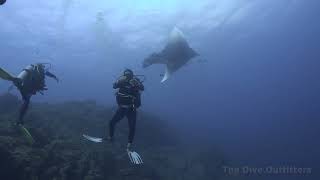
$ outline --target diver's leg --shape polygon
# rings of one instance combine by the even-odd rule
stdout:
[[[126,109],[124,108],[119,107],[117,111],[110,122],[109,123],[109,137],[112,141],[113,135],[114,137],[114,133],[115,125],[125,116],[126,112]]]
[[[131,145],[134,139],[136,126],[136,120],[137,114],[136,109],[132,108],[133,109],[129,109],[127,115],[126,114],[128,121],[129,129],[128,142],[128,146],[132,146]]]
[[[23,119],[28,109],[30,102],[31,95],[22,95],[23,101],[23,103],[20,109],[19,118],[17,124],[22,125],[24,124],[24,120]]]

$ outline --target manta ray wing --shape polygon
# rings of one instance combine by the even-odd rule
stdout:
[[[172,31],[169,37],[168,42],[163,50],[159,53],[154,53],[144,60],[143,65],[144,69],[145,68],[154,64],[165,64],[166,68],[165,73],[162,80],[161,81],[162,83],[169,79],[174,72],[175,72],[183,66],[187,64],[188,60],[189,61],[196,56],[198,56],[198,53],[193,50],[189,45],[183,34],[179,29],[175,27]]]

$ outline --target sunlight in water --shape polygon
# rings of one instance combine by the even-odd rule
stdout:
[[[119,1],[115,0],[110,0],[112,1],[104,2],[100,2],[94,3],[97,5],[101,7],[109,8],[112,7],[117,8],[117,11],[128,12],[135,14],[136,13],[142,13],[145,11],[155,11],[163,13],[173,13],[187,7],[190,9],[194,8],[204,3],[209,1],[198,2],[200,1],[182,0],[134,0],[136,1],[130,0],[123,0]]]
[[[130,0],[124,0],[120,1],[114,0],[113,1],[109,1],[109,3],[117,5],[124,8],[123,10],[125,9],[134,11],[147,10],[169,10],[175,10],[179,4],[183,3],[181,2],[186,2],[189,0],[184,1],[178,0],[134,0],[136,1]]]

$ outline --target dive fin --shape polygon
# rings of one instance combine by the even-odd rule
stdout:
[[[0,78],[6,80],[10,81],[14,81],[15,79],[15,77],[11,75],[11,74],[4,70],[5,69],[0,68]]]
[[[88,140],[96,143],[101,143],[103,140],[103,138],[99,138],[90,136],[85,134],[83,134],[83,137]]]
[[[32,144],[35,142],[34,139],[30,133],[24,126],[20,126],[20,129],[21,131],[24,135],[29,143]]]
[[[143,164],[143,162],[141,156],[136,152],[127,150],[129,151],[127,151],[128,153],[129,158],[131,162],[132,163],[137,165],[142,164]]]

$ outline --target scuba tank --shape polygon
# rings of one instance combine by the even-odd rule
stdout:
[[[46,71],[51,68],[51,64],[47,63],[38,63],[34,65],[33,64],[29,65],[23,69],[23,71],[16,77],[22,80],[23,81],[25,81],[29,79],[34,77],[37,74],[43,77],[40,78],[43,78],[44,76],[45,71]],[[49,64],[49,68],[45,69],[45,65],[48,64]]]
[[[24,86],[29,83],[32,82],[32,78],[34,70],[35,70],[35,66],[33,65],[28,65],[28,66],[24,68],[22,72],[16,77],[19,79],[20,79],[20,85],[21,87]]]
[[[19,83],[16,84],[16,85],[19,89],[24,91],[27,92],[31,92],[34,94],[38,91],[44,90],[45,84],[44,80],[45,76],[45,65],[42,63],[38,63],[34,65],[29,65],[23,69],[23,71],[16,77],[19,79]]]
[[[29,78],[31,74],[34,69],[34,65],[28,65],[28,66],[23,69],[23,70],[17,77],[22,80],[25,80]]]

